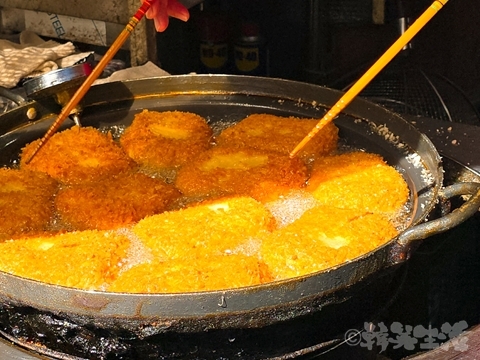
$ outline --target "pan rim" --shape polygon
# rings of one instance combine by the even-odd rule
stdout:
[[[37,286],[42,290],[54,291],[62,300],[54,300],[54,306],[45,306],[46,310],[89,313],[93,310],[98,314],[108,316],[125,314],[125,307],[119,314],[118,309],[108,307],[119,298],[135,299],[141,302],[155,301],[162,302],[173,297],[172,305],[179,298],[185,298],[185,305],[195,300],[205,305],[208,311],[198,310],[197,315],[216,314],[231,311],[231,298],[258,293],[262,290],[276,290],[277,294],[260,296],[264,306],[275,305],[278,301],[282,303],[294,301],[293,297],[281,296],[288,289],[294,289],[295,298],[314,295],[324,288],[317,283],[313,291],[307,287],[335,272],[346,272],[352,264],[364,262],[373,257],[377,265],[377,270],[382,268],[396,239],[394,238],[384,245],[347,263],[322,271],[295,278],[276,281],[271,283],[236,289],[220,290],[196,293],[148,294],[115,293],[103,291],[89,291],[53,285],[0,272],[0,284],[17,283],[18,291],[10,296],[1,295],[10,300],[22,299],[21,294],[37,292]],[[169,76],[136,80],[131,80],[94,86],[85,99],[85,110],[107,104],[109,96],[118,94],[116,87],[126,88],[134,97],[138,100],[162,97],[151,93],[152,85],[155,89],[172,87],[180,89],[184,86],[195,86],[194,94],[201,92],[217,96],[228,95],[233,93],[268,97],[284,95],[282,99],[313,107],[327,107],[341,96],[341,92],[316,85],[288,80],[231,75],[174,75]],[[400,123],[414,133],[422,142],[423,146],[432,151],[432,164],[437,164],[434,168],[437,177],[430,196],[436,200],[443,181],[440,157],[432,142],[424,135],[399,116],[380,106],[359,98],[343,111],[348,115],[365,121],[363,113],[367,108],[370,112],[381,114],[395,122]],[[129,309],[130,316],[154,316],[155,306]],[[421,215],[412,225],[422,222],[433,209],[435,201],[431,201]],[[330,282],[337,286],[342,286],[354,280],[358,280],[365,275],[360,273],[356,279],[351,277],[343,284],[334,280],[335,276],[331,276]],[[42,308],[45,304],[44,297],[36,297],[31,305]],[[322,104],[315,95],[318,91],[328,94],[328,101]],[[176,313],[162,313],[162,316],[193,316],[191,311]],[[168,97],[177,97],[186,93],[179,90],[164,94]],[[71,300],[75,295],[92,297],[92,299],[81,299],[79,304]],[[248,311],[251,306],[238,306],[238,311]],[[168,310],[169,304],[163,304],[161,310]],[[128,98],[119,96],[116,101],[128,100]],[[228,303],[226,307],[221,306],[223,299]],[[286,90],[293,95],[285,96]],[[253,83],[259,86],[252,89]],[[182,306],[173,306],[178,309]]]

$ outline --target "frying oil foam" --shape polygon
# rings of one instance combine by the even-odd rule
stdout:
[[[304,213],[306,211],[314,207],[318,204],[314,197],[308,192],[300,190],[296,190],[291,192],[287,195],[266,204],[267,209],[270,211],[276,220],[279,228],[285,227],[301,217]]]
[[[127,237],[130,241],[130,245],[125,259],[122,261],[120,273],[121,273],[137,265],[150,262],[154,259],[153,254],[131,230],[127,228],[122,228],[120,229],[114,230],[119,234]]]

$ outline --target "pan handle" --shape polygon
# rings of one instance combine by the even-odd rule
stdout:
[[[2,86],[0,86],[0,96],[8,99],[20,106],[26,103],[28,101],[22,96],[14,92],[9,89]]]
[[[480,208],[480,183],[466,182],[451,185],[439,190],[439,197],[447,200],[457,196],[472,195],[467,201],[458,208],[454,210],[449,214],[437,219],[420,224],[408,229],[399,235],[390,255],[390,264],[397,264],[408,259],[414,247],[413,244],[420,240],[422,240],[434,235],[442,233],[460,224],[475,214]]]

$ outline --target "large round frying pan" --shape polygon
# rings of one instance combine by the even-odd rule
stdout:
[[[256,329],[272,326],[326,311],[329,306],[345,301],[347,291],[380,274],[388,273],[407,260],[418,241],[450,229],[473,215],[480,208],[480,184],[460,183],[444,188],[440,156],[428,138],[403,119],[381,107],[358,98],[334,121],[340,130],[341,144],[380,154],[403,175],[410,189],[411,212],[400,235],[381,247],[352,261],[328,270],[297,278],[247,288],[197,293],[167,294],[125,294],[89,291],[60,287],[0,273],[0,299],[3,303],[0,318],[1,330],[12,338],[47,346],[64,352],[67,329],[100,329],[96,336],[105,339],[115,333],[115,346],[98,357],[119,355],[133,338],[148,343],[150,338],[163,335],[162,344],[168,343],[169,336],[196,334],[218,336],[218,331],[236,329]],[[160,111],[173,109],[194,112],[204,116],[215,129],[234,123],[252,113],[269,113],[286,116],[320,118],[341,96],[340,92],[314,85],[277,79],[223,75],[182,75],[120,82],[94,86],[84,99],[83,126],[114,129],[130,124],[135,114],[146,108]],[[25,144],[42,136],[55,119],[50,107],[32,101],[0,117],[0,128],[4,133],[0,138],[0,164],[15,165],[20,150]],[[463,205],[448,215],[428,221],[438,201],[460,195],[471,195]],[[55,330],[59,337],[56,341],[47,342],[45,332]],[[38,115],[38,121],[28,121],[25,114],[33,109]],[[162,345],[156,354],[160,356],[167,346]],[[181,345],[172,352],[177,355],[182,353]],[[73,355],[85,355],[73,348]],[[215,357],[223,355],[219,349]],[[66,122],[63,127],[74,125]]]

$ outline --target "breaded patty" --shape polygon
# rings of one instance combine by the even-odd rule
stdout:
[[[95,183],[68,186],[60,190],[55,200],[55,205],[61,219],[68,227],[77,230],[96,229],[100,230],[115,229],[138,221],[146,216],[157,214],[166,210],[169,204],[181,195],[172,185],[166,184],[163,180],[151,178],[141,173],[125,173],[118,176],[101,180]]]
[[[134,233],[152,253],[156,257],[161,260],[210,255],[220,255],[236,253],[242,253],[249,254],[256,251],[259,245],[258,239],[259,233],[273,230],[275,226],[275,220],[262,204],[251,198],[244,197],[228,198],[175,211],[171,211],[145,218],[132,227]]]
[[[0,168],[0,241],[14,237],[37,233],[47,229],[53,215],[53,197],[57,190],[57,182],[46,174],[32,171]]]
[[[171,111],[161,112],[144,110],[140,113],[136,114],[132,123],[120,138],[120,143],[128,155],[139,164],[149,169],[155,169],[176,168],[210,147],[210,143],[212,135],[212,130],[203,117],[189,112]]]
[[[187,258],[171,260],[163,262],[157,261],[136,266],[124,272],[113,282],[107,291],[134,293],[172,293],[206,291],[237,288],[261,284],[272,280],[265,265],[257,257],[240,254],[209,256],[202,258]]]
[[[220,146],[210,149],[183,166],[178,172],[174,185],[186,196],[201,197],[207,197],[227,194],[246,195],[253,197],[258,200],[264,202],[273,200],[294,189],[298,189],[304,186],[308,175],[307,168],[303,161],[297,158],[290,159],[289,156],[275,152],[258,150],[251,148],[236,148]]]
[[[132,168],[135,164],[113,140],[111,134],[105,134],[94,128],[90,127],[80,128],[76,126],[53,135],[38,152],[34,158],[26,165],[25,159],[30,159],[32,153],[36,148],[40,139],[27,145],[22,149],[21,160],[21,167],[37,171],[45,172],[62,183],[69,184],[74,184],[98,181],[100,179],[111,176]]]
[[[115,279],[118,273],[122,260],[125,256],[130,242],[126,237],[112,232],[91,231],[66,233],[50,237],[40,237],[25,239],[10,240],[0,244],[0,270],[18,276],[53,284],[89,290],[98,290]]]
[[[300,219],[268,235],[263,239],[261,249],[261,257],[268,267],[274,279],[284,279],[308,274],[338,265],[369,252],[385,243],[397,235],[397,231],[389,221],[381,215],[364,213],[360,214],[358,210],[339,209],[327,206],[318,206],[305,212]]]
[[[311,130],[317,123],[319,119],[309,119],[290,117],[284,117],[267,114],[253,114],[232,126],[224,130],[216,139],[218,145],[240,146],[242,147],[249,146],[257,149],[275,151],[288,155],[293,149]],[[325,127],[305,146],[298,155],[303,158],[312,158],[330,153],[336,149],[338,140],[338,129],[332,122]]]
[[[408,186],[403,178],[393,167],[388,165],[379,155],[361,152],[352,152],[339,155],[322,157],[315,161],[306,190],[311,192],[320,203],[326,205],[331,205],[342,208],[358,209],[362,211],[377,213],[394,213],[399,211],[408,200],[409,192]]]

